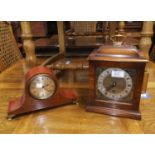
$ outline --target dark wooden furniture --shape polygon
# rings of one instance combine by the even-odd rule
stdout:
[[[96,50],[89,55],[89,65],[90,87],[90,98],[89,102],[86,107],[86,110],[89,111],[107,114],[115,116],[130,117],[128,118],[140,119],[141,117],[139,110],[139,105],[143,80],[145,65],[147,62],[147,60],[141,56],[143,52],[138,51],[135,47],[131,46],[103,46],[97,50]],[[115,93],[109,90],[111,86],[109,87],[107,83],[113,83],[113,87],[118,88],[115,89]],[[120,70],[121,75],[117,77],[112,75],[115,70]],[[106,73],[109,69],[113,70],[109,73]],[[101,88],[100,88],[99,81],[101,84]],[[107,94],[105,93],[109,93],[109,97]],[[110,80],[108,81],[107,76]],[[117,95],[119,91],[119,96]],[[103,89],[100,91],[98,90]],[[99,80],[100,75],[100,81]]]

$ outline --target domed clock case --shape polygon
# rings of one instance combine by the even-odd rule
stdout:
[[[138,51],[136,47],[132,46],[112,46],[103,46],[96,50],[92,52],[89,56],[89,65],[90,87],[90,98],[86,108],[87,111],[96,112],[110,115],[115,116],[119,116],[131,118],[136,119],[141,119],[141,115],[139,110],[139,106],[141,94],[141,90],[143,81],[145,66],[148,61],[142,56],[142,52]]]

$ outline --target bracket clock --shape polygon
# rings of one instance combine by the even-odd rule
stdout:
[[[142,55],[140,51],[138,51],[136,47],[124,45],[120,46],[116,46],[106,45],[108,46],[103,46],[96,50],[92,52],[89,56],[89,64],[90,86],[90,98],[89,102],[86,107],[86,111],[96,112],[110,115],[115,116],[119,116],[131,118],[136,119],[141,119],[141,115],[139,110],[139,106],[144,73],[146,63],[149,62],[140,55]]]
[[[57,79],[53,71],[47,67],[39,66],[40,67],[35,67],[30,70],[25,76],[25,88],[23,96],[14,100],[9,102],[8,113],[8,118],[10,119],[18,115],[43,109],[48,108],[55,107],[67,104],[70,102],[75,102],[77,99],[77,93],[72,90],[59,88],[58,80]]]

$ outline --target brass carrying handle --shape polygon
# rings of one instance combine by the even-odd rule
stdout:
[[[111,36],[110,40],[114,43],[112,44],[115,45],[119,46],[123,45],[126,38],[126,36],[121,34],[117,34],[112,36]]]

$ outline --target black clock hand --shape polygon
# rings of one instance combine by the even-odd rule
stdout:
[[[48,86],[50,85],[48,84],[47,84],[42,87],[42,88],[49,92],[50,92],[47,87]]]
[[[49,86],[49,84],[44,85],[42,86],[43,88]]]
[[[115,81],[107,88],[105,89],[108,91],[114,87],[116,86],[116,82]]]
[[[44,86],[43,89],[49,92],[53,91],[52,90],[52,89],[46,87],[50,85],[48,84]],[[51,88],[52,88],[52,87],[51,86]]]

